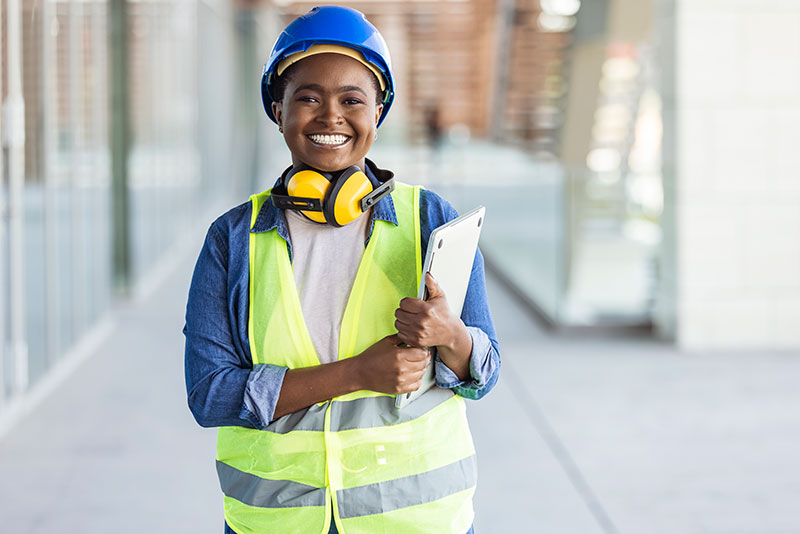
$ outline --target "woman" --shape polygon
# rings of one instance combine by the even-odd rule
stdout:
[[[391,105],[394,86],[389,55],[383,38],[361,13],[345,7],[318,7],[291,23],[278,38],[263,72],[262,95],[267,115],[277,124],[292,155],[291,165],[273,187],[219,217],[210,228],[193,276],[186,316],[186,380],[190,408],[201,426],[218,426],[217,468],[224,497],[226,533],[472,533],[475,456],[462,398],[479,399],[493,387],[499,373],[499,352],[485,294],[482,257],[477,253],[462,316],[454,317],[437,283],[427,274],[428,300],[415,299],[427,239],[433,229],[457,216],[455,210],[435,193],[393,181],[393,175],[365,158]],[[417,390],[433,351],[437,385],[403,409],[395,408],[394,395]]]

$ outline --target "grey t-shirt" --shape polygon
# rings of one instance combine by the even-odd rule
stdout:
[[[313,222],[297,211],[285,210],[286,219],[292,244],[292,265],[303,314],[311,339],[322,363],[337,361],[339,336],[343,315],[364,250],[368,232],[370,217],[368,212],[349,224],[339,228]]]

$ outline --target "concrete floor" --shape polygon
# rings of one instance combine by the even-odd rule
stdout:
[[[744,353],[686,354],[649,339],[555,338],[544,333],[505,288],[489,277],[490,300],[502,347],[503,367],[499,384],[486,399],[468,405],[479,461],[476,530],[479,534],[522,533],[584,534],[603,533],[649,534],[670,533],[783,534],[800,532],[800,353]],[[0,532],[20,534],[167,533],[222,533],[221,501],[213,464],[215,431],[197,427],[186,406],[183,377],[183,313],[194,257],[183,259],[149,294],[114,311],[114,329],[84,363],[0,442]]]

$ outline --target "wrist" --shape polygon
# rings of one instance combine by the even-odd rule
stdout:
[[[472,337],[463,322],[458,318],[456,327],[450,330],[453,333],[451,343],[437,347],[439,356],[442,361],[460,380],[464,381],[469,379],[471,375],[469,367],[471,359],[472,347]]]
[[[343,383],[347,384],[348,393],[365,389],[369,389],[366,386],[366,380],[364,370],[364,366],[360,364],[360,354],[337,362],[342,366]]]
[[[451,326],[448,330],[450,334],[448,341],[444,344],[439,346],[439,348],[451,353],[458,353],[463,352],[463,347],[467,344],[471,345],[471,338],[466,327],[460,318],[455,318]]]

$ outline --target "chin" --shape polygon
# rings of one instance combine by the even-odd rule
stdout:
[[[334,172],[339,171],[354,165],[358,165],[363,158],[355,159],[350,158],[343,160],[329,161],[331,160],[322,161],[309,158],[307,160],[303,160],[303,163],[318,170],[328,172]]]

